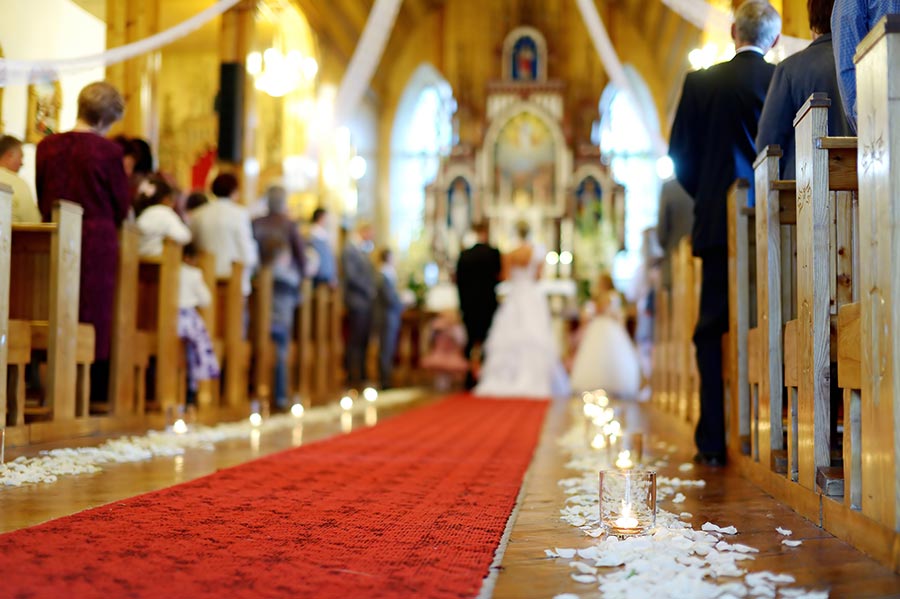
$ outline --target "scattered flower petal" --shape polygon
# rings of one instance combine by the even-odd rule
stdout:
[[[790,530],[779,527],[776,527],[776,531],[780,534],[784,536],[788,536],[792,535],[792,531]]]
[[[734,535],[737,534],[737,529],[733,526],[729,526],[723,528],[709,522],[707,522],[702,525],[701,530],[708,532],[717,532],[730,535]]]
[[[679,471],[684,472],[688,472],[694,469],[694,464],[690,463],[684,463],[679,466]]]
[[[790,540],[786,539],[782,541],[782,544],[789,547],[796,547],[802,545],[802,541],[798,540]]]

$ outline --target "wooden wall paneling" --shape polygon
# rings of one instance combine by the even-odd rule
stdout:
[[[798,304],[800,372],[798,392],[798,440],[799,482],[808,489],[815,490],[817,469],[830,467],[829,431],[830,421],[830,270],[829,255],[832,215],[828,181],[828,151],[816,148],[816,140],[827,135],[827,117],[831,101],[823,94],[814,94],[799,111],[795,123],[797,187]]]
[[[134,357],[135,347],[134,342],[137,331],[137,304],[139,261],[138,248],[140,233],[135,224],[125,223],[120,232],[120,245],[114,311],[111,365],[110,363],[109,407],[115,416],[123,416],[137,413],[136,399]]]
[[[749,290],[749,255],[748,222],[747,216],[743,209],[747,206],[747,199],[749,184],[743,180],[738,180],[730,188],[727,201],[728,229],[729,323],[729,341],[730,401],[729,446],[737,454],[742,453],[743,442],[750,434],[750,390],[748,378],[748,336],[750,317]]]
[[[861,288],[862,397],[861,416],[862,470],[862,513],[884,526],[896,530],[900,508],[900,460],[897,436],[900,427],[900,369],[900,335],[896,329],[900,324],[900,270],[896,267],[900,251],[900,79],[895,71],[900,57],[900,17],[891,16],[880,22],[861,43],[857,53],[857,77],[859,125],[859,234],[865,242],[860,244]]]

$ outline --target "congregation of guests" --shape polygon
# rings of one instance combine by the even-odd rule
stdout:
[[[230,277],[233,262],[243,265],[242,290],[246,301],[252,290],[252,278],[261,266],[272,268],[273,286],[270,335],[276,349],[272,388],[275,408],[289,409],[287,355],[304,278],[336,290],[341,281],[350,323],[347,363],[349,388],[369,383],[364,359],[371,336],[380,339],[379,377],[382,387],[389,387],[402,306],[399,301],[390,250],[383,251],[377,268],[372,259],[374,229],[365,223],[350,237],[340,260],[344,270],[340,279],[328,211],[320,206],[312,215],[307,243],[301,237],[300,224],[288,215],[288,191],[280,185],[271,185],[265,193],[265,214],[251,220],[251,213],[241,202],[240,186],[237,177],[226,172],[214,177],[208,192],[196,189],[186,196],[171,177],[156,171],[149,143],[123,136],[108,139],[108,131],[124,115],[125,103],[120,93],[109,83],[97,82],[86,86],[79,95],[77,123],[71,131],[46,136],[37,146],[35,170],[36,200],[27,182],[18,175],[23,162],[22,142],[11,135],[0,136],[0,183],[12,189],[14,223],[49,222],[55,202],[63,198],[83,208],[79,321],[94,326],[96,354],[91,373],[91,402],[104,403],[108,400],[113,309],[119,251],[119,229],[126,220],[133,220],[139,232],[138,254],[143,257],[161,256],[166,239],[182,247],[183,262],[180,271],[178,334],[186,347],[188,403],[195,401],[199,381],[219,377],[219,367],[209,333],[197,309],[210,305],[213,297],[196,262],[199,252],[214,254],[216,277]],[[247,329],[247,306],[243,322],[229,324]]]

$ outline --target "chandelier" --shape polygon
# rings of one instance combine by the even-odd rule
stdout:
[[[313,82],[318,71],[317,61],[312,56],[304,56],[299,50],[291,50],[286,53],[279,47],[267,48],[264,52],[250,52],[247,57],[247,72],[255,78],[255,88],[273,97],[281,97],[297,89],[302,85]]]

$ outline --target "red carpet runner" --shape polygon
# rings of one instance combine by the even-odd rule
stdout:
[[[0,596],[22,598],[267,598],[472,597],[479,591],[505,527],[538,438],[546,402],[478,400],[463,396],[402,415],[375,427],[267,457],[190,482],[0,536]]]

